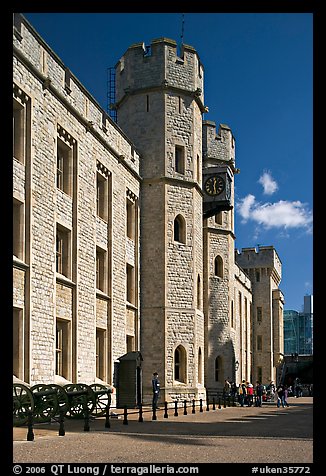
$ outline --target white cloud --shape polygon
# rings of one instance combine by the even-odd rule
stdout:
[[[262,192],[266,195],[271,195],[276,192],[278,188],[278,184],[277,183],[273,178],[270,172],[269,171],[265,172],[261,176],[258,181],[263,187],[264,191]]]
[[[250,210],[255,201],[255,196],[250,194],[245,197],[245,198],[240,200],[240,203],[238,203],[238,209],[241,216],[244,220],[245,221],[250,218],[250,214],[251,210]]]
[[[239,213],[242,218],[242,222],[246,223],[249,219],[264,227],[265,229],[276,228],[288,229],[293,228],[304,228],[311,233],[313,219],[312,214],[305,204],[299,201],[293,201],[291,202],[283,200],[273,203],[261,203],[257,202],[254,196],[250,194],[243,198],[242,198],[236,206]]]

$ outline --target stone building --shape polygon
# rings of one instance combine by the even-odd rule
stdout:
[[[114,363],[127,352],[140,351],[142,358],[142,397],[145,403],[150,400],[152,371],[159,371],[163,400],[202,398],[221,393],[226,378],[234,381],[275,379],[276,367],[282,351],[282,294],[278,287],[281,277],[281,262],[272,246],[235,252],[234,201],[234,180],[239,171],[235,165],[235,138],[227,125],[204,121],[204,68],[193,46],[183,45],[179,56],[176,41],[165,38],[154,40],[148,48],[142,43],[131,45],[117,63],[115,108],[117,123],[113,121],[22,15],[16,14],[14,21],[13,72],[14,90],[13,205],[14,218],[13,261],[13,299],[14,375],[29,383],[50,383],[61,377],[73,382],[93,383],[98,380],[113,385]],[[262,309],[263,321],[258,321],[258,308]],[[262,279],[257,281],[257,269]]]

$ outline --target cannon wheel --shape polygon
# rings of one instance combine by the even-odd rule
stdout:
[[[111,389],[104,385],[98,383],[94,383],[89,386],[93,389],[94,393],[95,391],[96,400],[96,404],[94,409],[92,413],[92,415],[97,416],[103,416],[106,412],[106,410],[107,406],[111,399],[111,394],[110,396]]]
[[[69,408],[69,399],[67,394],[63,386],[56,384],[50,384],[51,388],[55,389],[57,392],[58,404],[58,408],[57,415],[61,413],[62,411],[64,415],[68,412]]]
[[[42,384],[37,384],[32,386],[30,390],[32,391],[34,398],[34,422],[39,423],[49,422],[57,414],[58,410],[58,398],[56,393],[50,385]],[[47,394],[39,395],[38,396],[38,392],[48,392]]]
[[[90,415],[92,413],[96,404],[96,397],[94,392],[92,388],[86,384],[80,383],[75,384],[67,384],[63,386],[63,387],[68,394],[69,402],[69,408],[66,414],[67,418],[83,418],[85,406],[87,406]],[[72,394],[76,391],[76,395]],[[87,393],[80,393],[85,392]]]
[[[16,383],[13,386],[13,426],[21,426],[27,423],[28,419],[28,412],[34,411],[34,403],[33,394],[31,390],[26,386],[22,384]]]

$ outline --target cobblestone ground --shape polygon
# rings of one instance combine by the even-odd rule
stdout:
[[[128,424],[124,424],[122,410],[120,418],[110,418],[110,428],[105,428],[105,417],[90,421],[90,431],[85,433],[83,420],[65,420],[65,436],[58,436],[59,425],[55,423],[34,426],[34,441],[26,441],[27,427],[14,428],[13,459],[15,463],[149,463],[289,463],[297,464],[313,463],[313,397],[289,398],[289,399],[289,407],[278,409],[275,403],[264,403],[262,408],[252,407],[229,407],[207,411],[205,407],[202,412],[191,413],[191,408],[187,408],[187,416],[181,408],[176,417],[172,408],[165,419],[163,410],[157,410],[157,420],[152,421],[152,413],[144,411],[142,423],[138,421],[139,416],[136,411],[128,410]]]

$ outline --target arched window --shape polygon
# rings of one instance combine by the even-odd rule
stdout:
[[[214,275],[218,277],[223,278],[223,261],[221,257],[219,255],[215,257],[214,264]]]
[[[198,383],[202,384],[202,373],[203,367],[202,356],[202,352],[200,347],[199,346],[198,355]]]
[[[197,309],[201,309],[201,283],[200,276],[198,273],[197,282]]]
[[[180,215],[177,215],[174,221],[174,241],[180,242],[181,243],[185,243],[186,241],[186,224],[184,219],[183,216],[179,214]]]
[[[218,356],[217,356],[215,360],[215,381],[218,382],[222,382],[224,381],[223,374],[223,366],[222,357]]]
[[[174,379],[180,382],[186,383],[186,352],[183,346],[179,345],[175,350],[174,355]]]

